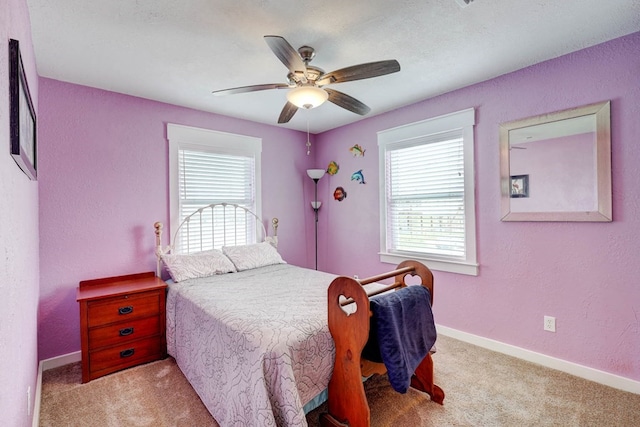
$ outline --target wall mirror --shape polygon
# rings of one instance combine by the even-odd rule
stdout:
[[[610,103],[608,101],[500,124],[501,207],[502,221],[581,221],[608,222],[612,220]]]

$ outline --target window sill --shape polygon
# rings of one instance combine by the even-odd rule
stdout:
[[[478,275],[478,265],[460,262],[433,259],[416,256],[407,256],[385,253],[379,253],[381,262],[396,265],[405,260],[415,260],[423,263],[431,270],[448,272],[452,273],[476,276]]]

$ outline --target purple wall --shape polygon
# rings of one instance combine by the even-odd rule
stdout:
[[[26,0],[0,0],[0,112],[0,200],[3,206],[0,212],[0,319],[0,417],[4,426],[27,426],[31,424],[34,402],[38,364],[37,343],[37,311],[39,290],[38,239],[38,182],[30,181],[10,156],[9,110],[8,39],[18,39],[31,95],[37,115],[38,95],[38,83],[31,38],[31,29]]]
[[[638,250],[640,238],[640,189],[640,84],[640,32],[629,36],[537,65],[319,135],[317,165],[326,165],[334,159],[341,165],[340,173],[320,181],[319,200],[323,201],[320,219],[320,267],[335,273],[365,276],[390,270],[393,266],[378,262],[379,237],[378,152],[376,132],[404,124],[472,107],[476,107],[475,146],[477,241],[480,272],[477,277],[435,272],[435,317],[438,324],[636,380],[640,380],[640,298]],[[613,190],[613,223],[536,223],[500,221],[499,123],[578,106],[611,99]],[[556,334],[543,331],[543,315],[557,317]],[[339,185],[344,187],[349,195],[342,203],[332,200],[332,191]],[[353,158],[347,150],[356,142],[367,150],[364,158]],[[350,173],[362,168],[368,184],[360,185],[350,181]]]
[[[40,120],[41,147],[40,190],[40,236],[41,294],[39,314],[39,348],[42,359],[80,350],[80,338],[76,290],[79,280],[155,270],[153,222],[161,221],[168,225],[168,143],[166,137],[167,122],[259,137],[263,140],[262,162],[263,218],[279,217],[280,252],[289,263],[310,267],[312,254],[299,249],[312,218],[305,210],[305,194],[312,192],[312,183],[304,174],[311,159],[306,156],[305,137],[303,133],[202,112],[43,78],[40,82],[41,115]]]

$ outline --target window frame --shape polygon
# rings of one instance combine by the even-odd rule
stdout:
[[[408,259],[415,259],[423,262],[430,268],[434,270],[477,276],[478,272],[476,241],[475,190],[474,153],[474,140],[475,108],[469,108],[464,110],[377,132],[379,152],[380,204],[380,261],[384,263],[397,264]],[[406,145],[410,140],[423,139],[427,140],[431,136],[458,130],[462,130],[463,146],[464,193],[465,227],[465,259],[461,260],[423,253],[407,252],[389,253],[387,246],[387,171],[386,156],[387,150]]]
[[[261,186],[261,163],[262,139],[254,137],[181,125],[171,123],[167,123],[167,137],[169,144],[169,172],[170,226],[169,233],[170,245],[174,244],[174,234],[180,224],[179,164],[179,150],[205,151],[210,153],[254,157],[254,206],[249,209],[262,219]]]

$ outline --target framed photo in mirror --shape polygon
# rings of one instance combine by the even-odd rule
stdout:
[[[31,180],[37,180],[37,146],[36,117],[20,52],[18,40],[9,39],[9,87],[10,109],[10,145],[11,155],[22,170]]]
[[[511,177],[511,198],[524,198],[529,197],[529,175],[515,175]]]

